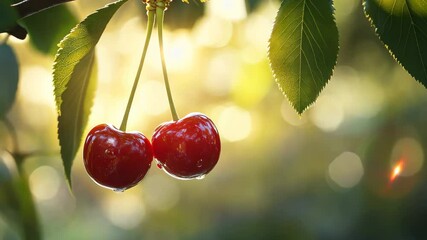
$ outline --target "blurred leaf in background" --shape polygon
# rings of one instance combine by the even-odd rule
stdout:
[[[18,61],[14,52],[12,48],[8,45],[4,44],[0,44],[0,119],[4,118],[6,114],[9,110],[14,102],[17,90],[19,78],[19,70]]]
[[[19,17],[17,13],[10,5],[11,5],[11,1],[9,0],[0,0],[0,33],[3,32],[7,32],[13,28],[16,24],[16,22],[19,18]]]
[[[22,25],[26,28],[29,34],[31,42],[35,48],[43,53],[52,55],[56,53],[57,49],[57,45],[62,39],[78,22],[75,16],[65,4],[63,4],[42,11],[25,18],[21,20]]]

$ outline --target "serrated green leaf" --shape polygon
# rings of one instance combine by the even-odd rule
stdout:
[[[94,60],[94,49],[100,38],[107,24],[115,13],[127,0],[119,0],[100,9],[89,16],[75,27],[71,31],[60,43],[58,52],[55,59],[53,75],[54,88],[54,92],[58,113],[58,137],[60,141],[61,149],[61,155],[67,179],[71,187],[71,167],[77,151],[79,147],[90,110],[94,90],[93,86],[94,82],[91,76],[92,68]]]
[[[370,21],[380,39],[385,45],[395,59],[417,80],[427,87],[427,0],[408,0],[404,1],[400,0],[364,0],[364,10],[367,17]]]
[[[61,106],[61,115],[58,116],[58,135],[61,146],[61,154],[66,175],[71,187],[71,171],[72,163],[81,141],[83,132],[88,120],[90,109],[93,103],[93,100],[96,87],[96,67],[94,70],[95,60],[95,54],[93,49],[77,64],[72,74],[71,79],[66,89],[62,95],[63,102]]]
[[[14,52],[11,47],[5,44],[0,44],[0,120],[4,117],[11,107],[15,99],[18,85],[19,77],[19,68],[17,59]]]
[[[269,43],[269,51],[268,55],[275,79],[282,91],[287,97],[296,111],[300,114],[315,101],[319,94],[331,77],[337,59],[338,49],[338,31],[333,14],[334,10],[331,0],[283,0],[275,21]]]
[[[22,19],[22,24],[27,30],[29,34],[31,42],[35,48],[43,53],[48,54],[52,54],[56,53],[57,49],[57,43],[68,33],[78,22],[76,18],[66,5],[57,5],[57,6],[44,10],[28,17]]]

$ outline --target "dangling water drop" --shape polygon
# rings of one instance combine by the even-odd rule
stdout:
[[[204,175],[201,175],[195,178],[195,179],[199,180],[203,180],[205,178],[206,174],[202,174]]]
[[[121,193],[125,191],[127,188],[113,188],[112,190],[117,193]]]

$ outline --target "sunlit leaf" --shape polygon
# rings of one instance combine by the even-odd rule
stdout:
[[[17,21],[19,20],[20,16],[18,11],[10,5],[15,2],[11,0],[0,0],[0,33],[6,32],[7,33],[19,39],[25,39],[25,38],[27,34],[26,30],[21,26],[19,25]]]
[[[71,168],[73,160],[79,147],[90,110],[94,89],[92,75],[92,68],[94,64],[94,49],[100,38],[107,24],[115,13],[127,0],[120,0],[102,8],[90,15],[73,29],[61,42],[55,60],[53,76],[54,76],[54,92],[59,115],[58,120],[58,135],[61,147],[61,154],[67,179],[71,187]]]
[[[11,107],[15,99],[16,94],[17,90],[19,77],[18,62],[14,52],[11,47],[5,44],[0,44],[0,119],[4,117]]]
[[[60,5],[44,10],[28,17],[22,19],[22,23],[28,31],[30,38],[31,43],[40,51],[46,54],[54,54],[57,49],[57,44],[68,32],[69,34],[71,28],[75,26],[78,22],[75,17],[66,5]]]
[[[396,60],[417,80],[427,87],[427,0],[408,0],[404,1],[400,0],[364,0],[364,7],[365,13],[370,21],[379,37]]]
[[[90,109],[92,105],[96,86],[96,73],[94,51],[92,51],[83,58],[75,67],[72,77],[75,81],[71,80],[68,85],[67,88],[62,95],[63,102],[61,106],[61,114],[58,118],[58,134],[61,146],[61,154],[63,158],[64,169],[66,169],[67,177],[70,178],[72,163],[75,154],[78,150],[81,140],[84,128],[88,120]]]
[[[333,14],[333,6],[331,0],[283,0],[276,18],[270,40],[269,51],[269,59],[274,75],[279,87],[289,100],[296,111],[300,114],[310,105],[314,102],[330,78],[337,59],[338,49],[338,32]]]

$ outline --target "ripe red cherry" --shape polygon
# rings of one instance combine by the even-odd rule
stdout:
[[[105,124],[100,124],[93,128],[87,135],[84,145],[84,156],[83,154],[85,168],[92,179],[101,186],[112,189],[116,191],[123,191],[134,186],[143,179],[151,165],[153,157],[152,147],[148,139],[142,134],[138,132],[123,132],[111,125]]]
[[[213,122],[206,116],[200,113],[192,113],[177,121],[166,122],[157,127],[152,138],[153,153],[158,162],[158,166],[164,169],[165,172],[174,177],[181,179],[192,179],[196,178],[201,179],[214,168],[218,161],[220,154],[221,145],[218,132]]]

